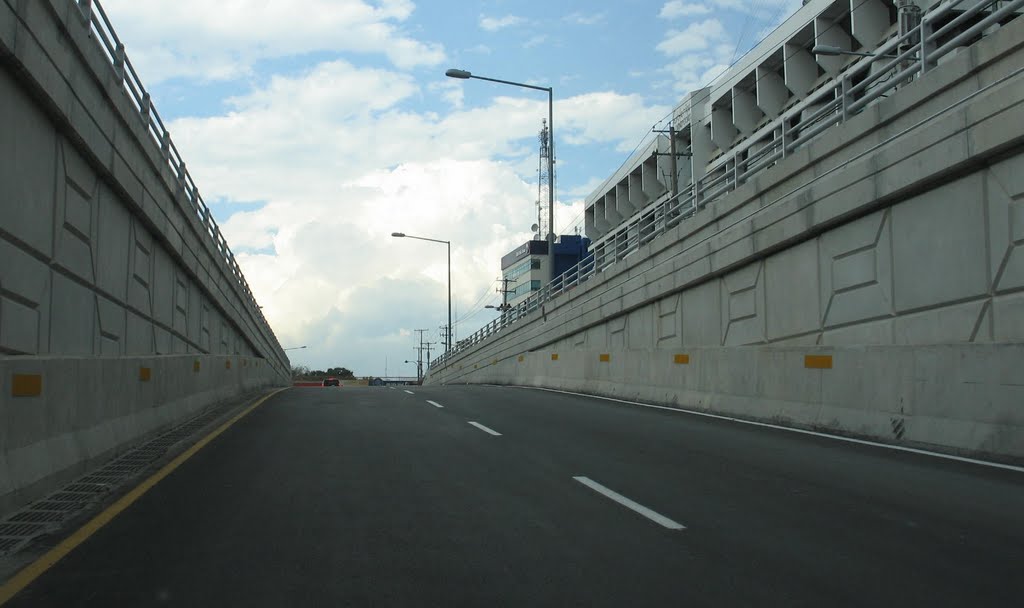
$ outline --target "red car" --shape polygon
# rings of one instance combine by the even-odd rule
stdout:
[[[324,387],[334,386],[341,387],[343,386],[341,382],[337,378],[329,377],[323,380],[322,385]]]

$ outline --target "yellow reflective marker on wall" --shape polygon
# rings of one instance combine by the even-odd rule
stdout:
[[[151,376],[152,372],[150,367],[140,367],[139,372],[139,380],[143,382],[147,382],[151,380]]]
[[[518,358],[518,362],[523,362],[525,358],[523,355],[519,355]]]
[[[13,374],[12,379],[12,397],[33,397],[41,395],[42,389],[42,376],[39,374]]]
[[[551,360],[553,361],[557,361],[558,359],[558,354],[556,353],[552,353],[551,356]]]
[[[599,360],[602,362],[610,362],[610,354],[604,353],[599,355]]]
[[[833,366],[832,355],[806,355],[804,364],[807,369],[832,369]]]
[[[674,354],[674,362],[677,364],[690,364],[690,356],[687,354]]]

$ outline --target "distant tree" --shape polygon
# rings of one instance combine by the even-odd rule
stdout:
[[[326,371],[327,375],[337,377],[343,379],[355,379],[354,373],[350,370],[344,367],[333,367]]]
[[[292,366],[291,370],[292,376],[295,380],[309,375],[310,371],[308,367],[301,365],[296,366]]]

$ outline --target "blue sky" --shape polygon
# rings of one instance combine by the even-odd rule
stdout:
[[[529,238],[536,211],[537,134],[548,111],[545,93],[475,80],[446,79],[444,69],[455,66],[483,76],[554,87],[557,189],[556,228],[566,233],[582,223],[583,199],[639,146],[689,90],[708,83],[800,5],[799,0],[548,1],[268,0],[216,4],[199,0],[100,0],[137,69],[284,347],[307,345],[307,349],[291,352],[293,363],[319,368],[342,365],[361,375],[385,373],[411,375],[415,328],[429,328],[428,339],[437,343],[446,316],[445,247],[389,237],[393,231],[452,241],[456,337],[464,337],[494,317],[483,305],[500,302],[496,289],[500,256]]]

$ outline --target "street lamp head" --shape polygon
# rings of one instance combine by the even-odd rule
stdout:
[[[472,77],[472,75],[470,71],[459,69],[453,69],[455,68],[446,70],[445,75],[449,77],[461,79],[468,79]]]
[[[831,56],[838,56],[843,54],[843,50],[835,46],[818,44],[812,48],[812,53],[816,55]]]
[[[401,238],[406,236],[405,233],[399,232],[394,232],[391,235],[392,237],[396,237]]]

